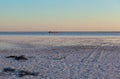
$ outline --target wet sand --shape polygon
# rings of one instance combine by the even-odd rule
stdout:
[[[33,37],[29,36],[27,37],[23,36],[19,37],[15,36],[10,37],[6,36],[1,36],[0,39],[0,79],[120,79],[120,37]]]

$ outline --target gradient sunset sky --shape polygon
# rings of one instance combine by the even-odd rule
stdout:
[[[120,0],[0,0],[0,31],[120,31]]]

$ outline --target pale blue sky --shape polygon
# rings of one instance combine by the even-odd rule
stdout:
[[[120,18],[120,0],[0,0],[0,31],[43,31],[54,30],[81,31],[92,31],[103,30],[120,30],[120,22],[119,24]]]

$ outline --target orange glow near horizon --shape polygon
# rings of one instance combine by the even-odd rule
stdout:
[[[1,9],[0,16],[0,31],[120,31],[120,1],[116,0],[102,0],[98,1],[94,0],[90,1],[76,0],[75,1],[71,0],[66,1],[64,0],[55,0],[57,1],[52,0],[48,0],[44,1],[38,0],[35,1],[31,0],[23,0],[19,1],[14,0],[10,1],[0,1],[0,11]]]

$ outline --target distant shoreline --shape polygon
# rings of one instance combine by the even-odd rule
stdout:
[[[0,31],[0,33],[17,33],[15,32],[20,33],[30,33],[30,32],[34,33],[45,32],[49,32],[47,33],[51,32],[55,33],[53,32],[59,33],[61,33],[66,32],[64,33],[69,32],[67,33],[71,32],[75,32],[73,33],[78,32],[85,32],[90,33],[88,32],[95,33],[99,33],[97,32],[102,33],[112,33],[110,32],[115,33],[120,33],[120,31]]]

